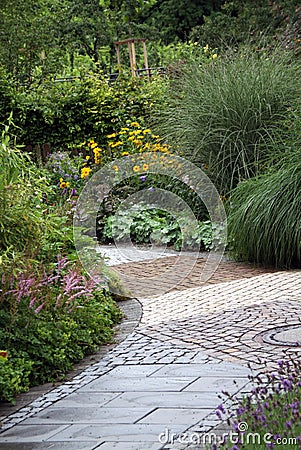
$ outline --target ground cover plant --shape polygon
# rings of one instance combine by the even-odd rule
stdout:
[[[255,448],[259,450],[279,448],[299,449],[301,441],[301,404],[300,399],[301,387],[300,376],[301,366],[297,354],[295,358],[289,361],[279,361],[277,370],[265,376],[258,376],[250,377],[255,386],[250,394],[239,399],[232,400],[235,410],[227,411],[221,404],[216,412],[219,418],[227,419],[228,423],[232,430],[233,436],[218,447],[229,450],[250,450]],[[216,450],[217,446],[213,446],[211,450]]]

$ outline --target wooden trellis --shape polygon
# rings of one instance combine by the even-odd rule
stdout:
[[[127,44],[128,46],[130,62],[131,72],[133,77],[135,77],[137,73],[135,43],[139,43],[141,42],[143,47],[144,61],[145,70],[147,77],[150,77],[150,72],[148,64],[147,52],[146,47],[146,39],[144,38],[130,38],[132,39],[128,39],[120,41],[114,42],[115,47],[116,49],[118,65],[121,66],[120,48],[120,44],[121,45]]]

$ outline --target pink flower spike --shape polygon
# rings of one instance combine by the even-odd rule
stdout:
[[[33,309],[34,304],[36,300],[36,299],[37,298],[33,297],[30,302],[29,304],[29,308],[32,309]]]
[[[35,314],[39,314],[39,313],[42,309],[44,306],[46,302],[44,302],[36,308],[34,312]]]

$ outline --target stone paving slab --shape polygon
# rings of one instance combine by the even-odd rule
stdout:
[[[113,400],[109,402],[108,406],[123,408],[126,407],[130,407],[134,405],[139,406],[145,406],[152,407],[156,404],[156,407],[195,408],[214,409],[221,401],[218,395],[212,392],[188,392],[184,391],[178,392],[157,392],[145,391],[143,392],[124,392]]]
[[[162,433],[162,425],[154,424],[112,424],[104,427],[100,427],[97,425],[75,424],[77,425],[71,425],[64,430],[60,431],[54,436],[53,435],[50,442],[67,441],[76,442],[85,440],[96,441],[102,440],[108,442],[127,442],[129,443],[138,442],[143,444],[147,442],[153,444],[157,442],[160,444],[157,437]],[[174,424],[172,427],[172,432],[179,433],[183,431],[183,425]]]
[[[97,447],[97,449],[104,450],[153,450],[160,450],[164,447],[161,445],[156,443],[156,444],[149,443],[149,444],[145,443],[141,444],[141,443],[136,444],[127,442],[110,442],[108,443],[102,444],[101,446]]]
[[[6,450],[93,450],[99,448],[106,448],[101,446],[93,443],[91,447],[91,442],[55,442],[57,443],[49,442],[38,442],[36,443],[32,442],[28,443],[16,442],[11,443],[1,443],[1,449]]]

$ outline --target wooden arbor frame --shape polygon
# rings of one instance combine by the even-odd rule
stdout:
[[[118,65],[121,66],[120,49],[120,45],[122,45],[127,44],[128,46],[130,61],[131,72],[133,77],[137,76],[136,54],[135,47],[135,43],[139,43],[141,42],[143,47],[144,61],[145,71],[147,75],[147,77],[150,77],[150,73],[148,63],[147,53],[146,46],[146,39],[144,38],[130,38],[132,39],[128,39],[120,41],[114,42],[115,47],[116,49]]]

